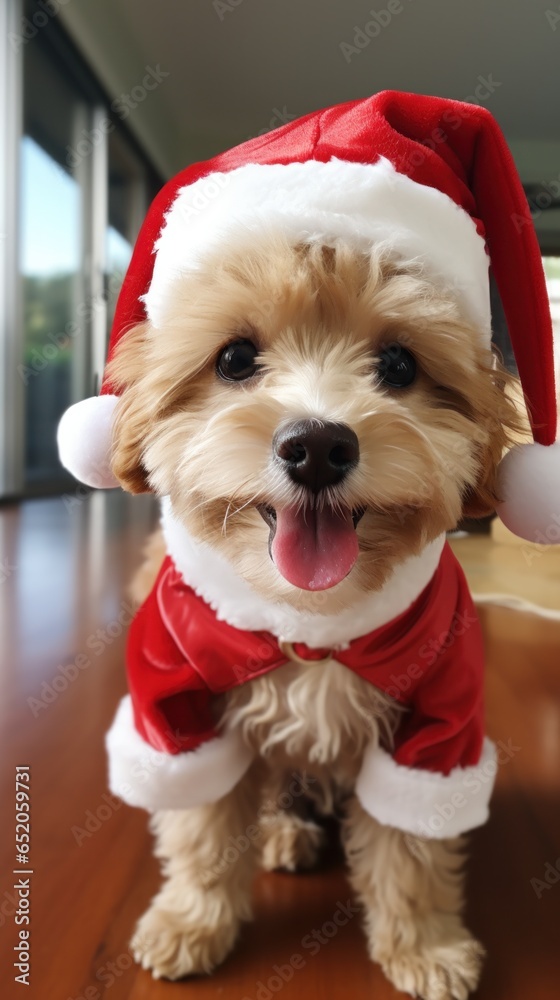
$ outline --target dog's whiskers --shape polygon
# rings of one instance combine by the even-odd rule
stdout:
[[[231,509],[234,502],[234,497],[228,502],[222,525],[222,534],[225,538],[227,531],[227,522],[230,517],[239,513],[255,502],[259,495],[259,491],[256,491],[253,495],[240,506],[236,508],[232,511]]]

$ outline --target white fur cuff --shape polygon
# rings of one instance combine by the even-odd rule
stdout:
[[[397,828],[414,835],[440,839],[457,836],[486,822],[489,814],[488,806],[498,765],[494,743],[485,738],[481,758],[477,765],[464,768],[456,767],[448,776],[397,764],[391,756],[376,745],[370,746],[366,752],[356,786],[356,793],[364,809],[380,823]]]
[[[151,812],[170,809],[186,809],[215,802],[231,791],[246,771],[252,760],[252,754],[238,732],[229,732],[203,744],[195,750],[173,754],[155,750],[143,739],[134,726],[131,696],[126,696],[121,701],[106,740],[109,763],[109,785],[111,792],[121,798],[129,805],[143,808]]]

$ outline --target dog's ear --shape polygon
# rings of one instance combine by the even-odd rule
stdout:
[[[490,444],[479,449],[479,461],[480,471],[478,481],[474,487],[469,487],[464,495],[462,512],[463,518],[474,519],[483,518],[493,514],[499,501],[497,493],[497,467],[502,456],[505,443],[505,435],[501,435],[502,443],[497,449]]]
[[[142,463],[142,453],[150,423],[153,415],[146,393],[142,391],[144,378],[147,370],[146,343],[148,324],[142,323],[128,331],[121,340],[107,369],[107,375],[111,383],[120,394],[113,431],[112,454],[112,469],[124,489],[134,494],[151,492],[146,471]]]
[[[463,518],[482,518],[494,513],[497,505],[503,498],[499,496],[498,483],[498,466],[507,448],[513,444],[531,440],[530,426],[519,380],[506,371],[499,365],[493,377],[494,387],[492,409],[481,426],[482,432],[479,439],[479,476],[476,485],[466,492],[463,502]]]

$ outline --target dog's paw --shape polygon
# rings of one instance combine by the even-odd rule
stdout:
[[[415,951],[397,952],[384,960],[378,959],[387,977],[397,989],[423,1000],[465,1000],[478,985],[484,953],[483,947],[475,940],[469,937],[455,942],[427,945]]]
[[[151,970],[154,978],[180,979],[185,976],[210,972],[224,960],[234,945],[238,929],[238,922],[220,924],[206,928],[202,922],[188,922],[183,914],[167,911],[154,903],[139,921],[130,945],[134,958],[144,969]]]
[[[314,822],[304,820],[295,815],[286,813],[277,817],[264,827],[264,838],[261,863],[263,868],[268,871],[279,869],[291,871],[301,868],[311,868],[316,864],[324,839],[324,830]]]

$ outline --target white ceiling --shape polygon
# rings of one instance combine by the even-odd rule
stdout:
[[[164,173],[173,173],[191,160],[202,158],[279,123],[278,116],[296,116],[329,104],[356,98],[388,87],[473,100],[480,78],[490,79],[495,89],[482,100],[498,119],[513,145],[522,172],[542,181],[560,175],[560,7],[555,0],[277,0],[110,0],[84,0],[61,7],[61,16],[113,96],[140,83],[145,66],[159,67],[170,75],[129,115],[128,124],[140,134]],[[370,10],[385,11],[390,3],[394,12],[389,23],[357,53],[342,54],[341,43],[353,44],[356,27],[363,28],[371,18]]]

